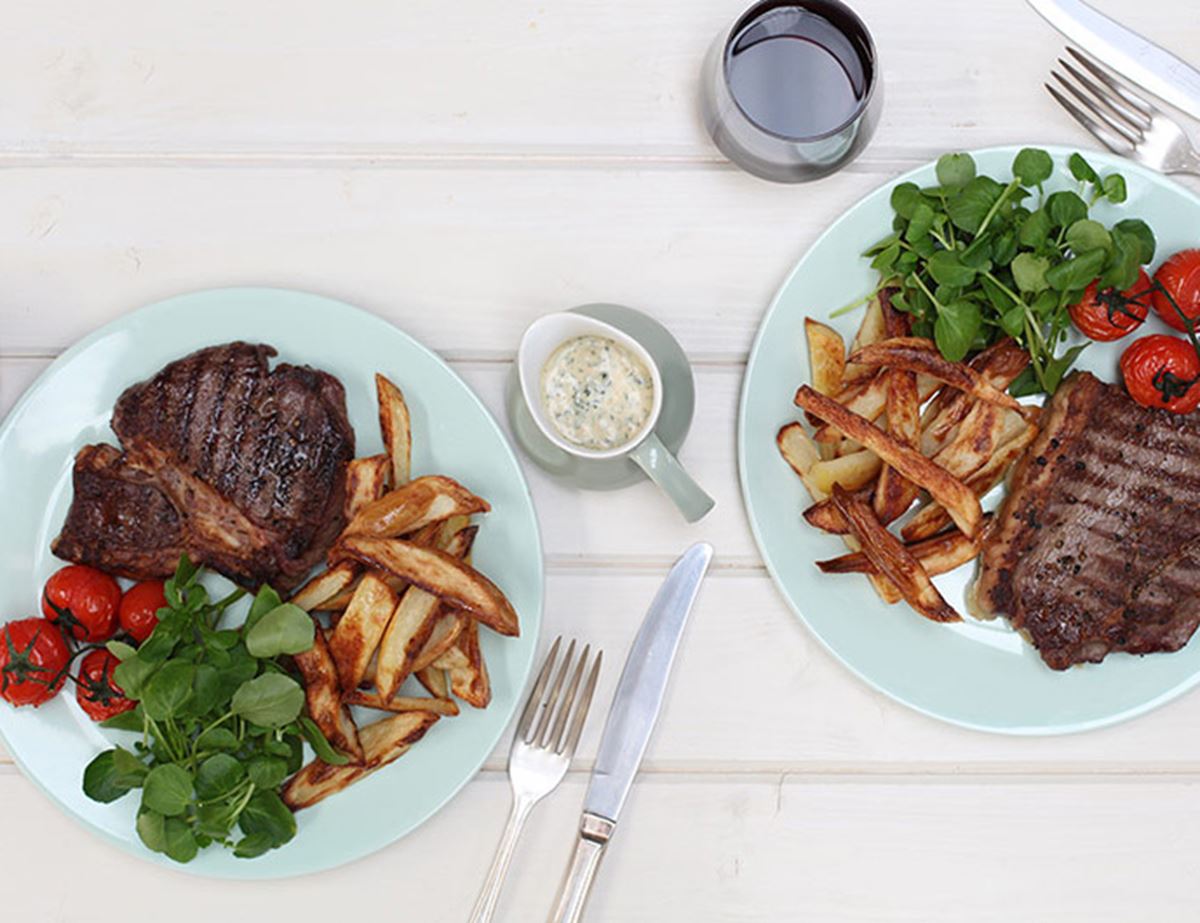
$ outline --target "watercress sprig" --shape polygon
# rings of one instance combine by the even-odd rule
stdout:
[[[241,857],[254,857],[288,842],[296,833],[295,818],[278,795],[281,784],[302,765],[304,740],[328,763],[343,764],[347,758],[332,748],[315,723],[303,714],[304,691],[281,658],[312,648],[315,626],[305,611],[284,602],[271,587],[263,587],[253,601],[244,624],[238,629],[220,628],[225,611],[243,595],[240,590],[214,603],[199,580],[201,573],[185,556],[164,588],[168,606],[158,612],[159,621],[152,634],[136,649],[124,642],[109,642],[108,649],[122,662],[113,669],[113,679],[138,706],[105,722],[105,726],[139,733],[131,747],[118,746],[100,753],[85,769],[82,789],[94,801],[111,802],[138,788],[143,792],[135,828],[144,845],[179,862],[189,862],[202,848],[217,842]]]
[[[943,155],[936,164],[936,185],[923,188],[908,181],[892,189],[893,232],[864,252],[881,277],[873,296],[885,287],[898,289],[891,295],[892,306],[913,316],[913,334],[933,338],[944,357],[956,362],[1008,334],[1030,353],[1030,368],[1011,387],[1013,394],[1053,393],[1085,344],[1058,351],[1070,328],[1068,309],[1093,281],[1102,289],[1125,289],[1135,283],[1139,267],[1152,261],[1156,244],[1153,232],[1143,220],[1126,218],[1109,227],[1089,216],[1091,207],[1103,201],[1118,205],[1126,199],[1126,183],[1120,174],[1101,175],[1078,153],[1070,155],[1067,166],[1078,188],[1047,193],[1044,187],[1054,172],[1054,161],[1046,151],[1026,147],[1015,156],[1009,182],[978,174],[974,158],[961,152]]]

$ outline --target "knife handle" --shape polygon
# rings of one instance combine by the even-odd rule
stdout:
[[[559,893],[555,908],[550,917],[550,923],[578,923],[582,918],[584,908],[606,846],[615,826],[612,821],[594,814],[584,813],[579,836],[571,862]]]

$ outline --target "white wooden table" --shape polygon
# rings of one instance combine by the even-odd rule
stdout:
[[[1023,141],[1087,144],[1040,87],[1061,41],[1019,0],[857,0],[878,41],[887,85],[884,121],[869,151],[845,172],[817,184],[787,188],[753,180],[720,161],[696,118],[697,67],[710,39],[740,11],[743,0],[504,0],[355,0],[216,0],[194,5],[143,0],[8,0],[0,33],[0,412],[4,412],[57,352],[132,306],[194,288],[246,283],[291,286],[331,294],[382,314],[448,357],[497,414],[519,331],[542,312],[603,299],[640,306],[671,326],[696,364],[700,414],[682,457],[720,503],[700,527],[685,527],[648,485],[602,496],[568,491],[527,467],[544,531],[548,568],[546,638],[567,630],[603,644],[619,664],[667,562],[692,539],[712,540],[720,557],[685,641],[664,715],[590,908],[589,921],[1196,920],[1195,875],[1200,854],[1200,695],[1194,694],[1124,727],[1060,739],[1010,739],[962,731],[921,717],[866,689],[819,647],[774,591],[755,550],[739,499],[734,448],[736,398],[750,339],[776,285],[822,228],[865,192],[945,150]],[[212,884],[141,863],[98,841],[65,818],[0,754],[0,918],[81,921],[286,919],[464,920],[508,809],[503,749],[447,809],[397,846],[347,868],[293,882]],[[601,722],[593,722],[569,781],[535,814],[501,910],[506,921],[543,920],[567,855]],[[1183,0],[1144,0],[1133,25],[1187,55],[1200,46],[1200,23]],[[1129,3],[1097,0],[1105,10],[1133,18]],[[606,674],[598,700],[608,702],[618,670]]]

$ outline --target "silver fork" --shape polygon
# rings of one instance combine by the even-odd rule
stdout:
[[[597,652],[586,680],[580,689],[590,653],[590,645],[585,646],[575,668],[571,670],[576,644],[571,641],[553,682],[547,690],[562,640],[561,635],[554,642],[531,691],[518,725],[509,757],[508,770],[513,792],[513,801],[510,816],[485,883],[470,917],[470,923],[487,923],[494,914],[505,878],[524,824],[535,805],[560,784],[566,773],[579,740],[595,689],[602,660],[602,650]]]
[[[1132,159],[1164,173],[1188,173],[1200,175],[1200,157],[1181,126],[1149,101],[1080,52],[1072,48],[1066,49],[1083,70],[1062,58],[1057,61],[1074,82],[1053,69],[1052,76],[1074,101],[1049,82],[1044,87],[1081,125],[1113,152]]]

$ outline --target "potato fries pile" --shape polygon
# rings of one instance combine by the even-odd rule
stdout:
[[[346,765],[334,766],[317,759],[302,768],[286,785],[282,799],[294,809],[311,806],[404,755],[438,719],[459,714],[458,699],[475,708],[487,708],[492,696],[480,645],[479,624],[506,636],[519,635],[518,616],[501,590],[470,565],[471,551],[477,532],[469,517],[490,511],[489,503],[450,478],[436,475],[411,478],[411,423],[401,390],[381,375],[375,375],[385,454],[353,460],[347,469],[346,526],[330,551],[328,568],[298,589],[290,601],[310,612],[328,614],[328,630],[319,622],[313,649],[294,658],[305,680],[308,712],[334,747],[350,758]],[[392,713],[366,726],[357,726],[350,705]],[[429,695],[400,695],[401,685],[413,676]]]
[[[777,435],[778,450],[803,481],[814,502],[803,514],[812,526],[843,537],[851,553],[817,563],[824,572],[866,574],[883,601],[891,604],[903,599],[926,618],[941,622],[962,620],[929,579],[969,562],[979,554],[990,516],[983,513],[979,499],[998,485],[1036,436],[1035,409],[1022,406],[1005,391],[1029,362],[1028,354],[1010,339],[1001,340],[966,363],[948,362],[931,341],[909,336],[908,317],[892,308],[887,289],[871,302],[848,354],[842,336],[826,325],[809,318],[805,323],[813,385],[801,386],[794,399],[814,428],[811,435],[800,421],[786,424]],[[892,523],[900,525],[898,536],[888,529]]]

